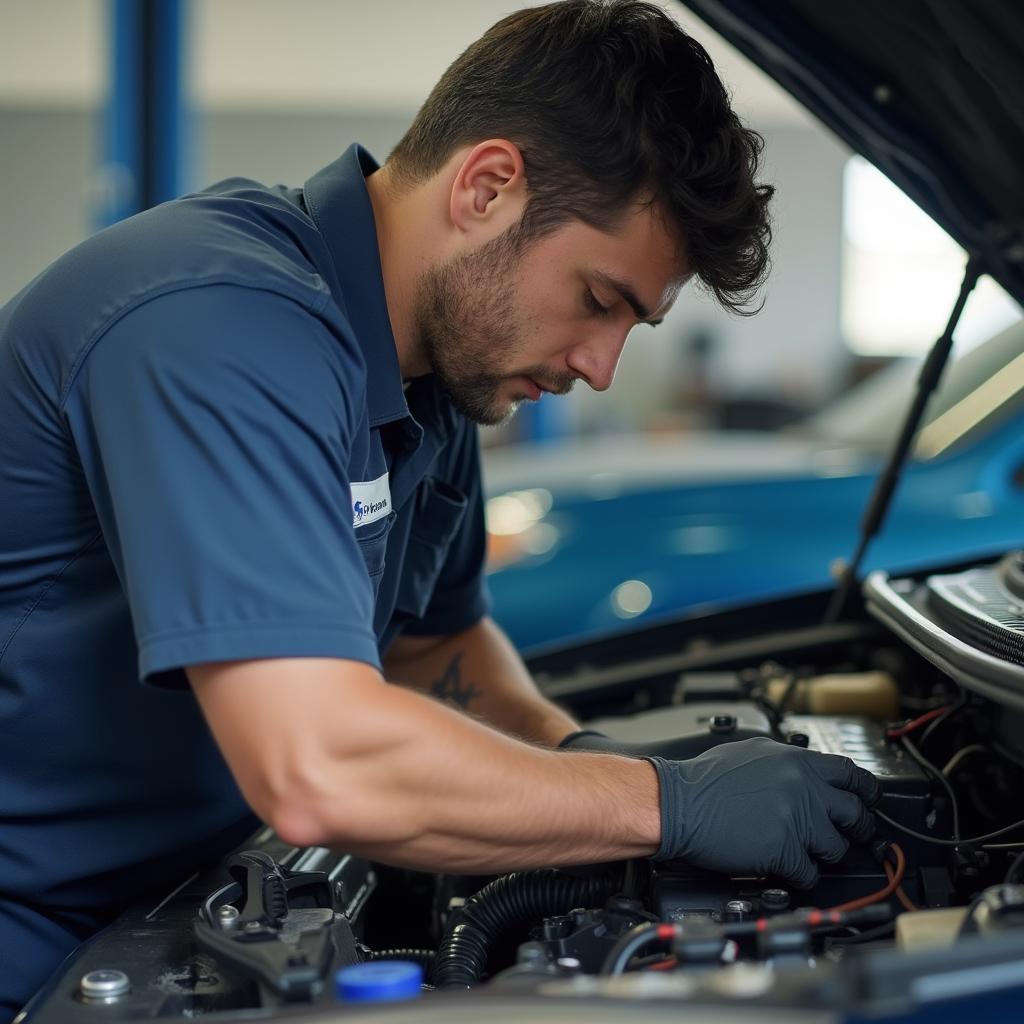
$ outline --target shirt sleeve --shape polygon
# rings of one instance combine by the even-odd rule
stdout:
[[[449,635],[470,627],[490,612],[491,600],[485,579],[486,535],[478,433],[475,426],[460,417],[460,425],[448,449],[443,482],[435,480],[433,498],[435,505],[454,499],[465,504],[457,530],[444,553],[443,564],[423,616],[407,624],[402,631],[411,635],[436,636]],[[452,498],[446,498],[446,491],[450,492]]]
[[[181,673],[160,677],[172,669],[208,661],[296,656],[345,657],[380,666],[372,625],[374,594],[352,525],[347,464],[363,403],[365,373],[354,341],[293,300],[254,288],[217,285],[177,291],[149,300],[117,320],[88,353],[65,401],[65,416],[81,461],[102,533],[127,598],[138,648],[140,676],[152,682],[181,686]]]

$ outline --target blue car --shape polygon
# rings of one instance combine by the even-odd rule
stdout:
[[[773,596],[826,584],[837,560],[852,555],[859,521],[896,426],[907,407],[917,365],[911,361],[892,365],[795,429],[780,434],[696,433],[667,437],[577,440],[490,451],[485,461],[491,553],[490,583],[497,618],[520,648],[605,632],[637,619],[653,619],[696,606]],[[935,398],[882,532],[869,549],[865,567],[908,568],[941,557],[948,560],[1024,543],[1024,322],[1019,322],[952,363]]]

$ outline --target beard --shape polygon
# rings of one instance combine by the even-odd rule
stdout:
[[[524,348],[530,325],[518,308],[515,287],[516,276],[526,244],[517,225],[474,252],[461,255],[425,271],[418,282],[414,316],[419,340],[440,386],[455,408],[470,420],[481,425],[496,425],[509,419],[526,395],[507,397],[510,381],[518,377],[529,377],[548,390],[562,395],[572,389],[575,378],[571,373],[554,373],[540,365],[509,372]]]

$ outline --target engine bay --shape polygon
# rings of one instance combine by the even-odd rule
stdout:
[[[757,997],[759,1004],[837,1010],[916,1005],[923,997],[920,976],[967,978],[972,964],[1004,963],[1019,979],[1024,950],[1024,688],[1012,685],[1022,669],[1012,646],[992,646],[992,629],[1017,633],[1014,579],[1005,559],[990,566],[953,567],[952,573],[898,581],[868,578],[865,604],[843,621],[821,623],[826,594],[814,594],[686,619],[538,656],[530,664],[544,688],[593,728],[622,743],[661,741],[673,758],[693,757],[714,745],[757,736],[847,756],[874,773],[882,783],[874,837],[822,871],[814,888],[796,891],[769,877],[729,877],[648,860],[563,870],[524,871],[495,878],[409,872],[326,849],[292,849],[265,829],[222,863],[189,879],[157,904],[133,908],[79,950],[57,979],[25,1009],[25,1021],[96,1019],[97,1006],[124,1019],[259,1012],[261,1019],[304,1009],[336,1007],[332,979],[339,968],[368,961],[395,960],[418,964],[430,1000],[467,998],[467,991],[502,999],[558,996],[584,1000],[649,997],[730,1005]],[[885,594],[903,594],[921,617],[931,614],[921,589],[949,594],[949,579],[976,584],[979,571],[992,583],[977,600],[1002,603],[986,638],[949,616],[933,615],[935,633],[901,636],[900,609],[884,604]],[[969,980],[937,987],[943,998],[972,990]],[[955,672],[948,663],[952,643],[962,646]]]

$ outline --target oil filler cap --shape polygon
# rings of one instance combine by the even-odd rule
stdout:
[[[111,1002],[120,998],[130,991],[130,981],[128,975],[117,969],[98,969],[86,973],[80,980],[79,993],[84,1000],[92,1002]]]
[[[378,961],[359,964],[340,969],[335,976],[335,988],[337,999],[346,1002],[374,1002],[411,999],[419,996],[423,980],[423,969],[419,964],[409,961]]]

